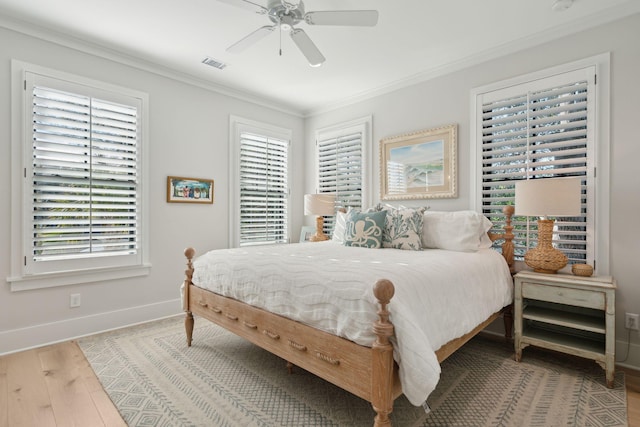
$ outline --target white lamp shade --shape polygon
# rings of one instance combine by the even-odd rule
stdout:
[[[304,214],[307,215],[330,216],[335,214],[335,195],[331,194],[308,194],[304,196]]]
[[[568,178],[559,178],[533,179],[517,181],[515,187],[515,210],[517,215],[546,217],[547,216],[577,216],[581,214],[581,177],[570,177]]]

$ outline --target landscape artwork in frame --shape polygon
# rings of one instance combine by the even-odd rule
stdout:
[[[380,141],[380,178],[381,200],[387,200],[446,198],[457,198],[456,175],[457,126],[453,124],[445,126],[385,138]]]
[[[174,203],[207,203],[212,204],[214,199],[214,181],[209,179],[187,178],[183,177],[167,176],[167,202]]]

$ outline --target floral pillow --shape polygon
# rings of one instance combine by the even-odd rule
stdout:
[[[344,245],[349,246],[365,247],[370,248],[382,248],[382,239],[385,223],[386,211],[374,212],[359,212],[355,210],[350,210],[347,215]]]
[[[425,208],[401,208],[397,209],[391,207],[386,209],[385,226],[383,237],[383,247],[410,250],[422,250],[422,237],[423,221]]]

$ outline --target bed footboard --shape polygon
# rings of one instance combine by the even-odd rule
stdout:
[[[380,427],[391,425],[389,416],[393,408],[393,401],[402,393],[396,365],[393,358],[393,347],[389,339],[394,333],[394,328],[389,319],[388,305],[395,292],[393,284],[387,279],[378,280],[374,287],[374,294],[379,303],[378,319],[372,326],[376,339],[370,348],[303,324],[195,286],[192,282],[194,249],[189,248],[184,251],[187,261],[183,290],[183,308],[185,312],[185,328],[187,345],[191,347],[194,325],[194,314],[203,317],[244,338],[287,361],[288,366],[294,364],[370,402],[376,413],[374,425]]]

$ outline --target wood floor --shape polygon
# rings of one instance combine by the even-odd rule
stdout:
[[[22,427],[75,426],[82,427],[105,426],[127,426],[103,389],[85,357],[75,341],[71,341],[0,357],[0,427]]]
[[[109,427],[126,425],[102,388],[84,355],[75,341],[71,341],[0,357],[0,427],[21,427],[74,426],[83,427],[104,426]],[[628,418],[630,427],[640,427],[640,372],[622,369],[626,372],[626,384],[628,395]]]

